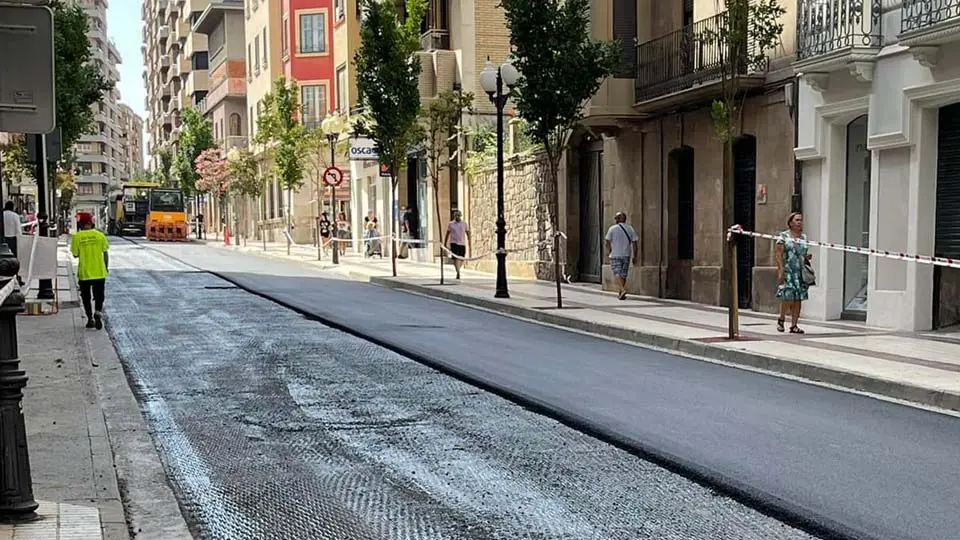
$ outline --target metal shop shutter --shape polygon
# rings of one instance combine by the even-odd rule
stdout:
[[[960,103],[940,108],[939,115],[936,208],[935,255],[953,258],[960,258]]]

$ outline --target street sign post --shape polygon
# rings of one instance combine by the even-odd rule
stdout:
[[[0,131],[6,132],[43,134],[55,130],[55,109],[53,13],[49,8],[41,6],[0,4],[0,50],[5,51],[4,60],[0,66]]]
[[[344,174],[342,170],[334,166],[332,166],[325,169],[323,175],[324,182],[327,186],[334,187],[340,186],[344,179]]]

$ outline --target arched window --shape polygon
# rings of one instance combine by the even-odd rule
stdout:
[[[232,113],[229,118],[229,124],[228,126],[229,136],[241,136],[241,119],[239,113]]]

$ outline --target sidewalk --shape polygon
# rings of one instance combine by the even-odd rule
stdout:
[[[0,540],[176,540],[192,538],[184,521],[140,411],[106,331],[86,331],[81,309],[62,306],[54,315],[22,315],[17,317],[20,365],[29,377],[23,399],[34,496],[39,503],[38,520],[18,525],[0,524]],[[60,251],[64,281],[73,284],[73,267],[62,244]]]
[[[870,328],[861,323],[800,321],[806,335],[779,334],[775,327],[776,316],[743,310],[740,315],[741,340],[727,341],[727,313],[725,308],[657,298],[631,296],[627,301],[618,301],[615,295],[588,284],[564,284],[564,310],[556,310],[555,285],[550,282],[510,279],[511,299],[494,299],[494,275],[463,271],[463,281],[448,280],[449,286],[439,287],[439,267],[398,260],[398,278],[392,278],[389,259],[369,261],[355,256],[344,259],[336,269],[329,261],[315,262],[316,252],[295,246],[290,258],[321,269],[338,271],[349,277],[392,288],[448,300],[582,332],[705,359],[882,396],[921,405],[960,412],[960,331],[909,333]],[[269,244],[265,253],[259,243],[253,250],[250,246],[232,249],[287,259],[285,245]],[[453,275],[452,267],[448,267],[447,278]]]

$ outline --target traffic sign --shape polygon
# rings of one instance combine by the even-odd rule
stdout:
[[[342,170],[334,166],[326,168],[323,174],[324,183],[329,186],[334,187],[339,186],[343,182],[344,174]]]
[[[385,163],[381,163],[379,166],[379,176],[388,178],[393,176],[391,166]]]
[[[0,72],[0,131],[34,134],[51,133],[55,127],[54,58],[52,11],[46,7],[0,5],[0,51],[17,51],[17,54],[6,54]]]

